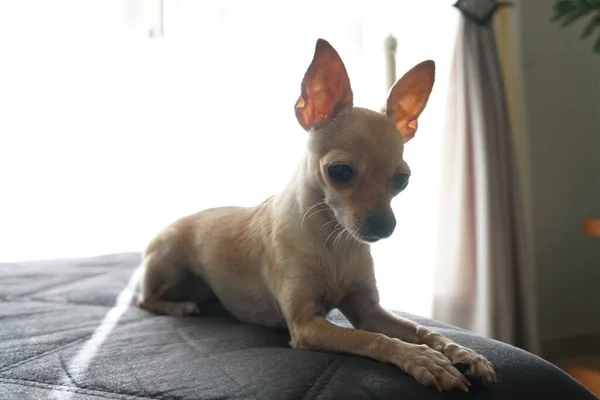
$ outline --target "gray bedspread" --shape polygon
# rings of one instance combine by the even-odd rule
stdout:
[[[135,288],[127,286],[140,258],[139,254],[121,254],[82,259],[60,260],[0,265],[0,399],[67,399],[80,400],[103,399],[276,399],[472,399],[550,399],[583,400],[596,398],[562,371],[540,358],[505,344],[479,337],[459,329],[433,321],[408,315],[426,325],[435,328],[460,343],[481,352],[495,364],[498,370],[499,383],[486,387],[474,387],[469,394],[458,392],[440,394],[430,388],[422,387],[412,378],[394,367],[360,357],[290,349],[286,333],[240,323],[223,313],[218,304],[209,307],[203,316],[183,318],[152,315],[132,305]],[[338,324],[348,324],[338,312],[329,317]]]

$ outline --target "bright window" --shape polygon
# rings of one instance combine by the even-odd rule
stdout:
[[[285,186],[302,153],[306,134],[297,124],[293,111],[303,73],[311,60],[316,37],[324,37],[336,47],[347,66],[355,94],[355,105],[380,108],[386,99],[384,39],[391,33],[398,39],[397,76],[428,57],[437,61],[437,82],[416,138],[407,145],[406,157],[414,173],[408,189],[394,202],[399,226],[393,237],[373,247],[383,304],[423,315],[430,315],[441,136],[445,108],[447,80],[457,18],[455,9],[438,0],[394,0],[361,2],[309,0],[298,2],[270,1],[164,0],[162,38],[159,0],[68,0],[38,1],[16,0],[0,3],[0,257],[0,261],[82,256],[127,251],[139,251],[154,233],[175,218],[208,207],[223,205],[254,205]]]

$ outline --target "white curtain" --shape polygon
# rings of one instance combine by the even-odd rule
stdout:
[[[252,205],[283,188],[303,152],[306,134],[298,125],[292,112],[304,72],[312,57],[316,37],[325,37],[338,49],[349,71],[357,105],[378,108],[385,103],[386,89],[384,39],[391,33],[398,39],[397,76],[428,57],[438,62],[437,82],[428,107],[423,115],[417,138],[407,145],[406,156],[414,172],[409,189],[394,202],[399,224],[394,236],[373,248],[384,305],[423,315],[431,314],[440,162],[440,144],[453,37],[458,17],[449,2],[436,0],[375,0],[368,2],[307,0],[301,2],[226,0],[165,0],[162,20],[158,0],[15,0],[0,2],[0,256],[0,261],[84,256],[125,251],[140,251],[151,235],[174,219],[204,208],[221,205]]]
[[[539,352],[536,309],[536,292],[530,239],[524,215],[524,205],[504,87],[492,21],[498,2],[466,0],[459,3],[463,12],[457,32],[449,91],[447,122],[443,148],[443,169],[440,194],[443,211],[440,215],[438,261],[435,271],[434,302],[433,317],[522,348],[532,352]]]

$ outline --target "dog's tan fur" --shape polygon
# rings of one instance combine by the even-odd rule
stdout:
[[[409,71],[392,87],[384,113],[353,107],[352,89],[343,62],[328,41],[318,40],[315,55],[304,77],[301,94],[295,106],[297,120],[309,134],[306,157],[286,188],[279,194],[252,208],[231,207],[210,209],[180,219],[164,230],[148,245],[144,258],[145,271],[138,306],[154,312],[179,316],[199,313],[198,305],[214,296],[237,318],[248,323],[289,329],[292,347],[360,355],[395,365],[425,385],[434,385],[439,391],[458,388],[467,391],[471,383],[452,364],[466,364],[466,373],[492,383],[496,379],[494,369],[485,358],[420,325],[392,314],[380,307],[369,243],[389,235],[395,224],[390,202],[400,191],[392,182],[397,173],[411,173],[403,158],[404,143],[415,135],[419,116],[425,107],[433,86],[435,66],[432,61],[425,61]],[[355,175],[347,182],[335,181],[328,173],[329,164],[344,164],[352,167]],[[337,306],[357,329],[348,329],[331,324],[324,316]],[[390,223],[385,234],[373,235],[366,221],[374,212]]]

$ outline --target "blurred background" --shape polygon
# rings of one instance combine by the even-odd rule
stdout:
[[[385,38],[392,33],[399,43],[397,66],[399,75],[425,59],[436,59],[439,75],[435,91],[421,125],[422,136],[411,145],[406,157],[415,173],[410,188],[395,204],[401,227],[393,239],[377,247],[384,292],[391,306],[429,315],[431,306],[434,232],[440,164],[440,149],[449,71],[458,14],[451,6],[431,6],[436,2],[376,1],[365,7],[363,2],[311,1],[294,4],[270,1],[246,1],[59,0],[50,2],[32,1],[2,2],[0,13],[2,34],[2,117],[0,122],[3,196],[0,212],[0,261],[69,257],[142,250],[149,239],[172,220],[205,208],[222,205],[256,205],[286,186],[302,156],[307,133],[298,125],[292,109],[299,95],[301,80],[312,58],[317,37],[327,38],[339,51],[349,71],[357,105],[380,109],[387,98]],[[397,277],[408,283],[403,291],[394,290]]]
[[[552,19],[554,1],[522,0],[506,4],[493,1],[397,0],[292,2],[224,0],[21,0],[0,2],[0,262],[88,256],[141,250],[149,238],[175,218],[215,205],[255,205],[285,186],[303,153],[306,134],[298,125],[292,111],[317,38],[324,37],[338,50],[349,71],[356,105],[379,109],[385,102],[391,75],[397,78],[418,62],[431,58],[437,63],[437,82],[415,138],[404,151],[413,172],[409,188],[395,200],[394,207],[399,224],[394,236],[373,248],[382,302],[390,308],[444,320],[505,341],[560,362],[600,352],[600,239],[581,229],[587,219],[600,218],[600,56],[592,51],[596,38],[579,39],[585,17],[564,29]]]

